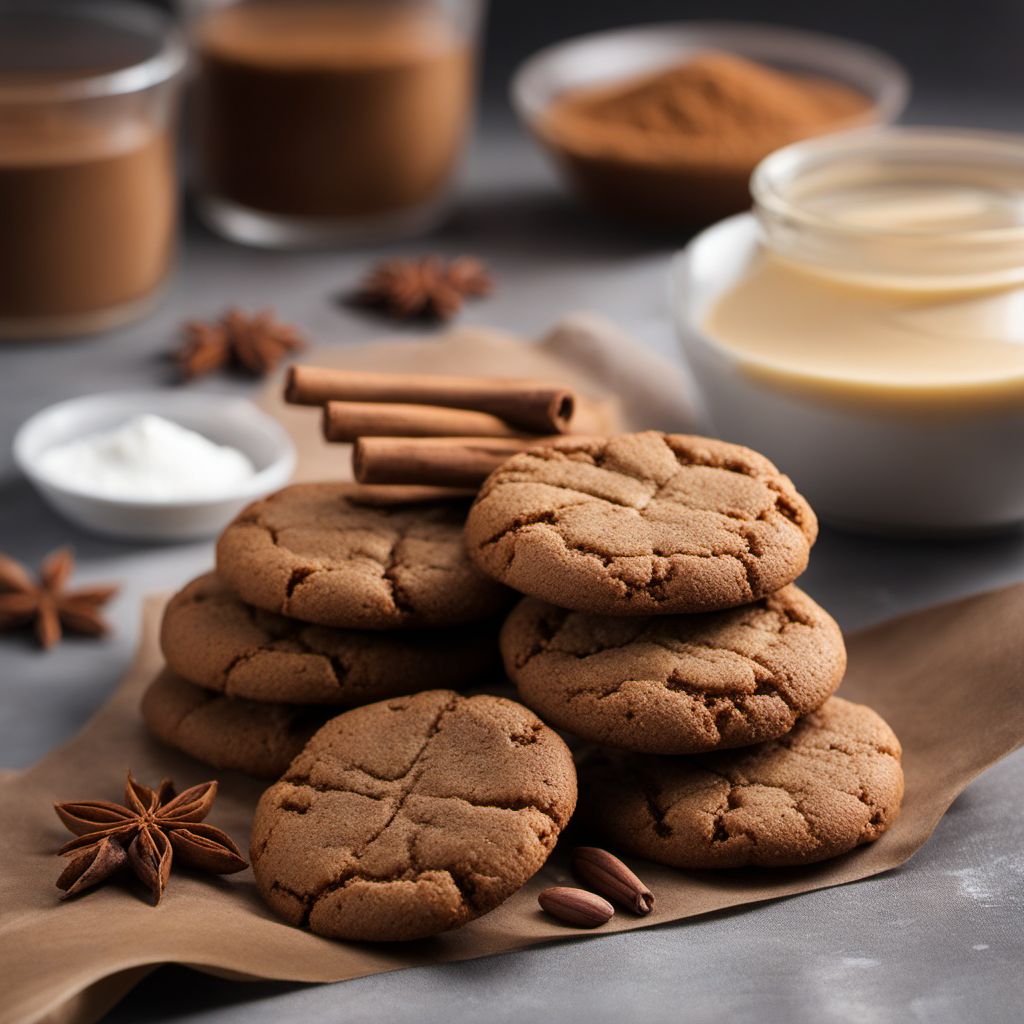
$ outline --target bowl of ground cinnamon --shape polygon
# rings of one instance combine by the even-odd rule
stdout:
[[[871,47],[825,35],[774,26],[739,23],[678,22],[617,30],[579,37],[545,49],[528,60],[512,79],[512,99],[521,119],[555,161],[571,188],[593,208],[644,226],[670,230],[694,229],[750,206],[748,180],[755,165],[773,150],[807,137],[896,120],[906,103],[909,90],[907,75],[893,59]]]

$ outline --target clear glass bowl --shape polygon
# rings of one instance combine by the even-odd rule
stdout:
[[[4,269],[0,285],[0,338],[22,339],[100,331],[140,316],[153,302],[171,266],[177,223],[177,187],[174,138],[179,74],[185,62],[184,41],[171,18],[147,5],[116,0],[0,0],[0,256]]]
[[[475,59],[486,0],[181,0],[196,58],[193,86],[193,183],[199,215],[215,230],[233,240],[252,245],[283,248],[351,244],[417,235],[436,225],[448,211],[451,192],[472,113]]]
[[[909,79],[902,67],[886,54],[865,45],[824,34],[757,23],[681,21],[612,30],[578,37],[546,48],[530,57],[516,72],[511,85],[511,100],[522,122],[542,144],[573,190],[613,212],[629,215],[634,208],[641,219],[671,225],[702,225],[750,205],[746,184],[757,159],[736,167],[656,166],[615,162],[613,183],[605,184],[609,170],[560,147],[543,128],[545,116],[553,101],[567,91],[626,80],[678,64],[701,53],[716,51],[732,54],[787,72],[837,81],[865,95],[871,103],[858,124],[888,124],[900,116],[909,95]],[[649,210],[645,195],[672,192],[672,209]]]
[[[854,283],[926,290],[953,290],[1009,284],[1024,279],[1024,136],[986,131],[921,127],[901,127],[838,134],[796,144],[776,151],[757,167],[751,179],[751,190],[765,245],[778,255]],[[943,222],[935,220],[941,205]]]

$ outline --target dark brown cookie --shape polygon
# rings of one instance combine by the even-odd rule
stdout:
[[[813,512],[788,479],[766,458],[744,447],[699,437],[648,432],[601,439],[562,439],[556,448],[540,448],[511,457],[486,480],[469,514],[466,531],[469,553],[480,567],[509,586],[562,607],[608,615],[692,613],[738,606],[780,589],[803,572],[818,528]]]
[[[349,502],[350,484],[296,484],[247,507],[223,533],[217,545],[217,573],[245,602],[273,612],[327,626],[368,629],[458,625],[488,618],[507,605],[507,592],[475,568],[466,555],[462,538],[465,505],[457,502],[373,508]]]
[[[252,701],[224,696],[194,685],[165,670],[147,688],[141,704],[142,717],[150,733],[162,742],[218,769],[233,770],[260,777],[277,778],[282,774],[310,737],[337,710],[320,707],[301,707]]]
[[[501,645],[507,673],[516,682],[520,698],[550,724],[594,742],[643,753],[679,755],[754,744],[783,735],[792,728],[798,717],[818,708],[839,685],[846,667],[845,648],[840,630],[830,615],[792,584],[774,594],[738,608],[698,615],[610,617],[562,610],[532,597],[524,599],[513,611],[502,630]]]
[[[246,605],[213,573],[199,577],[172,598],[164,612],[160,643],[169,667],[182,677],[204,687],[251,700],[303,704],[316,703],[349,707],[424,689],[442,678],[452,687],[461,688],[487,671],[497,660],[496,630],[492,621],[450,629],[391,631],[343,630],[309,624]]]
[[[492,909],[518,890],[544,863],[576,805],[576,778],[571,756],[563,741],[522,705],[494,696],[463,697],[451,691],[435,690],[354,709],[334,719],[316,734],[282,779],[265,793],[256,809],[250,854],[258,888],[269,906],[285,920],[331,938],[388,941],[420,938],[460,926]]]
[[[603,751],[588,756],[581,767],[582,806],[587,819],[623,850],[667,865],[687,869],[801,865],[832,858],[878,838],[897,817],[904,789],[900,744],[888,725],[870,708],[832,697],[817,711],[800,720],[787,736],[749,748],[685,758],[658,757]]]

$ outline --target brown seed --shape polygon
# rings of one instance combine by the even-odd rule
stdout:
[[[591,847],[578,847],[573,854],[573,871],[580,879],[601,894],[640,915],[648,914],[653,910],[654,896],[644,883],[619,859],[603,849]]]
[[[577,927],[592,928],[605,924],[614,914],[614,908],[602,897],[594,893],[581,889],[569,887],[551,887],[539,893],[538,902],[544,911],[563,922]]]

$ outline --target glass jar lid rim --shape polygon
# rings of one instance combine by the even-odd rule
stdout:
[[[187,51],[183,35],[170,15],[160,9],[131,0],[94,0],[87,5],[66,0],[0,0],[0,24],[5,16],[19,14],[44,17],[85,19],[134,32],[153,41],[153,52],[144,58],[113,70],[96,73],[85,72],[67,80],[6,83],[0,75],[0,102],[38,102],[93,99],[140,92],[175,78],[186,65]]]
[[[909,158],[929,152],[931,163],[941,162],[940,150],[967,152],[1001,158],[1020,173],[1024,194],[1024,134],[977,129],[924,126],[882,126],[835,133],[796,142],[773,152],[756,166],[751,178],[750,189],[758,214],[785,219],[809,228],[860,239],[876,237],[912,239],[935,238],[977,241],[1004,241],[1024,236],[1024,225],[964,229],[912,230],[838,222],[827,215],[804,207],[791,194],[791,187],[804,172],[855,156],[906,154]]]

